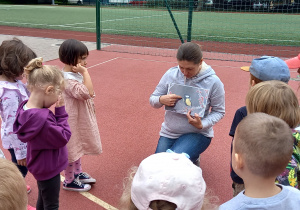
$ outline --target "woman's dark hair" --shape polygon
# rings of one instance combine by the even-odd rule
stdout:
[[[89,55],[89,53],[88,49],[85,44],[84,44],[80,41],[73,39],[67,39],[69,40],[65,40],[61,45],[59,49],[59,55],[60,61],[67,65],[69,65],[76,66],[78,62],[78,59],[85,55]]]
[[[13,40],[7,40],[3,41],[0,47],[0,75],[4,75],[9,79],[14,79],[19,76],[24,72],[24,68],[28,63],[31,60],[37,57],[37,55],[27,46],[20,40],[16,38],[11,39]]]
[[[199,64],[202,59],[203,56],[202,53],[200,46],[198,44],[190,42],[186,42],[188,43],[183,43],[179,48],[177,52],[177,56],[176,56],[178,61],[187,61],[192,62],[195,64]]]

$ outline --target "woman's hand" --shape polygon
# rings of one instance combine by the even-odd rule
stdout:
[[[201,119],[197,113],[196,112],[194,117],[192,116],[191,115],[191,111],[188,111],[187,115],[188,121],[190,124],[199,129],[202,129],[203,127]]]
[[[25,157],[25,159],[17,160],[17,164],[21,166],[27,166],[26,159]]]
[[[160,96],[159,101],[162,104],[168,106],[175,106],[176,102],[180,99],[182,99],[182,97],[178,95],[174,94],[167,94],[169,95],[164,95]]]

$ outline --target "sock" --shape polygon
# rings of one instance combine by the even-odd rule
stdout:
[[[64,172],[65,174],[65,181],[67,184],[71,183],[74,179],[75,178],[74,175],[74,170],[75,162],[71,163],[70,162]]]
[[[82,172],[81,163],[81,158],[78,159],[78,160],[74,162],[74,172],[76,175]]]

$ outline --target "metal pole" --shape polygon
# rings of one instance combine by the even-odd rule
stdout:
[[[191,38],[192,24],[193,7],[194,6],[193,3],[194,2],[193,0],[189,0],[189,7],[188,18],[188,22],[187,37],[187,42],[191,42]]]
[[[182,37],[176,22],[173,15],[171,11],[168,3],[167,0],[165,0],[166,6],[170,15],[171,18],[176,30],[179,37],[181,41],[181,43],[184,43],[184,41]]]
[[[97,46],[97,50],[101,50],[101,35],[100,26],[101,22],[100,17],[100,0],[96,0],[96,30]]]

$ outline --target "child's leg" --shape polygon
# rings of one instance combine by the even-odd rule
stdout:
[[[15,157],[14,149],[8,149],[11,155],[11,159],[13,163],[14,162],[18,168],[21,173],[22,173],[23,177],[24,177],[26,176],[28,171],[27,167],[18,165],[17,162],[16,155]]]
[[[49,209],[54,210],[58,210],[59,206],[59,202],[60,182],[60,174],[59,174],[54,177],[48,180],[41,181],[37,181],[38,186],[39,190],[39,196],[37,204],[37,210],[47,210]]]
[[[81,158],[78,159],[78,160],[74,162],[74,171],[75,175],[77,175],[82,172],[81,163]]]
[[[69,163],[67,167],[64,172],[65,174],[65,183],[69,184],[70,183],[75,179],[74,174],[75,162],[71,162],[73,163]]]
[[[74,162],[75,178],[77,178],[78,176],[79,181],[85,184],[93,184],[97,181],[95,179],[90,176],[90,175],[85,172],[82,172],[81,163],[81,158],[79,159],[78,160]]]

